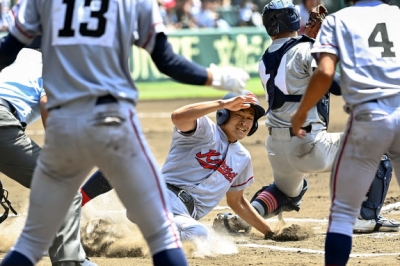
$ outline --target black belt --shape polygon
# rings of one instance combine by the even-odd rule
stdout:
[[[96,99],[95,105],[99,105],[113,103],[117,103],[118,101],[115,97],[109,94],[110,95],[101,96]],[[60,109],[61,107],[62,106],[58,106],[51,108],[47,111],[50,111],[56,109]]]
[[[185,190],[179,188],[171,184],[167,183],[167,188],[177,195],[178,198],[183,202],[187,209],[191,216],[194,210],[194,200],[192,196]]]
[[[110,95],[104,95],[106,96],[101,96],[97,98],[95,105],[98,105],[112,103],[116,103],[118,102],[116,98],[114,96]]]
[[[312,125],[309,125],[305,127],[300,128],[304,130],[305,130],[306,133],[310,133],[312,130]],[[290,136],[296,136],[296,135],[293,131],[291,127],[289,128],[290,132]],[[268,129],[270,136],[272,133],[273,127],[269,127]]]
[[[10,112],[11,113],[15,116],[16,114],[16,110],[14,106],[7,101],[1,98],[0,99],[0,105],[1,105],[7,108]]]

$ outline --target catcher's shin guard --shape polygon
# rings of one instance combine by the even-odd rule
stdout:
[[[275,183],[271,183],[270,185],[264,187],[255,193],[251,200],[251,205],[255,208],[258,213],[266,219],[273,217],[284,211],[289,212],[294,210],[299,212],[302,197],[308,188],[308,183],[306,179],[303,179],[303,189],[297,197],[288,197],[281,191],[276,187]]]
[[[3,207],[5,211],[1,217],[0,215],[0,224],[6,219],[7,219],[10,208],[12,212],[16,215],[17,215],[17,213],[13,208],[11,205],[11,202],[7,199],[8,197],[8,192],[5,188],[4,190],[1,180],[0,181],[0,205]]]
[[[383,155],[379,166],[374,179],[366,196],[367,198],[362,204],[360,212],[360,216],[365,220],[378,219],[379,215],[387,194],[392,175],[392,167],[391,163],[389,159],[386,155]]]

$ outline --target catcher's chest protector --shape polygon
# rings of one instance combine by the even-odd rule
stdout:
[[[283,93],[275,84],[275,78],[278,73],[278,70],[282,59],[286,52],[296,45],[303,42],[309,42],[314,43],[315,40],[305,35],[294,38],[292,38],[285,43],[281,48],[273,52],[269,52],[267,48],[262,57],[262,60],[265,66],[265,72],[269,77],[266,86],[268,96],[268,100],[269,106],[266,115],[270,110],[274,110],[282,107],[285,102],[300,102],[302,95],[288,95]],[[328,126],[329,120],[329,92],[317,103],[317,109],[320,114],[324,119],[326,123],[326,126]]]

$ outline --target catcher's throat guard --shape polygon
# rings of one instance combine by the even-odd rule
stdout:
[[[2,216],[0,216],[0,224],[5,220],[7,219],[9,212],[10,209],[16,216],[17,214],[17,213],[13,207],[11,206],[11,202],[7,199],[8,197],[8,192],[5,188],[4,190],[1,180],[0,181],[0,204],[4,209],[5,210]]]

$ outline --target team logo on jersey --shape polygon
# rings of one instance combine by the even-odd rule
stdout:
[[[226,161],[218,158],[221,154],[218,152],[214,150],[209,150],[209,152],[203,154],[199,151],[196,155],[196,159],[203,168],[208,169],[209,169],[220,172],[227,180],[231,183],[233,180],[237,175],[238,174],[232,171],[233,169],[229,167],[226,163]],[[215,159],[211,158],[213,157],[218,157]]]

